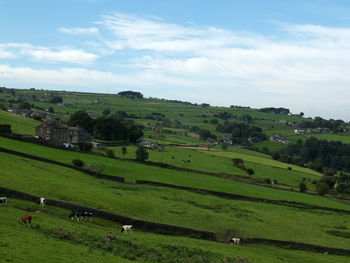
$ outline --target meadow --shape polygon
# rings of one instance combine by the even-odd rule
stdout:
[[[338,201],[329,198],[301,193],[268,188],[260,186],[248,184],[231,180],[208,175],[191,172],[186,172],[156,167],[134,162],[125,161],[72,151],[61,150],[26,142],[21,142],[16,140],[0,137],[0,144],[2,147],[65,163],[71,164],[73,159],[79,158],[85,162],[87,168],[94,169],[107,174],[124,177],[127,182],[133,182],[138,179],[142,179],[170,184],[179,185],[224,192],[264,198],[275,200],[283,200],[299,202],[313,205],[326,206],[330,207],[350,210],[349,206]]]
[[[26,118],[22,116],[12,113],[0,110],[0,124],[10,124],[13,133],[35,135],[35,129],[37,126],[41,124],[42,123],[31,118]]]
[[[1,224],[0,230],[1,240],[1,255],[4,262],[26,262],[29,258],[34,262],[44,262],[48,260],[53,263],[102,262],[150,262],[154,261],[173,262],[172,259],[182,262],[196,262],[195,259],[203,260],[203,258],[214,259],[221,263],[230,258],[236,260],[230,262],[245,263],[304,262],[309,263],[318,262],[322,263],[331,262],[344,263],[348,261],[348,257],[329,255],[296,250],[290,250],[271,246],[261,245],[235,246],[191,238],[160,235],[135,230],[132,234],[123,235],[119,233],[120,224],[97,219],[92,222],[72,222],[67,218],[70,212],[66,210],[48,206],[42,208],[32,202],[16,200],[10,198],[8,204],[1,208],[0,218]],[[20,217],[25,213],[33,214],[32,228],[28,229],[21,224]],[[161,260],[156,259],[160,256]]]
[[[350,245],[346,237],[332,235],[329,231],[340,230],[346,234],[350,226],[350,215],[326,211],[303,209],[263,203],[231,200],[180,190],[151,186],[123,184],[91,177],[71,169],[0,153],[0,165],[9,167],[2,174],[0,181],[1,186],[52,199],[67,201],[113,213],[130,216],[134,218],[216,232],[218,237],[227,238],[232,235],[242,237],[259,237],[300,242],[333,247],[345,248],[349,249]]]

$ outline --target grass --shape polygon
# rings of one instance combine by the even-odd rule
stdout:
[[[0,210],[5,213],[0,213],[1,257],[4,262],[58,262],[62,263],[79,262],[143,262],[147,261],[141,255],[146,251],[156,250],[167,258],[156,262],[165,262],[165,259],[173,259],[185,261],[190,259],[190,255],[197,255],[204,252],[211,257],[215,256],[219,259],[236,258],[246,259],[248,263],[301,262],[305,263],[318,262],[335,262],[346,263],[349,258],[341,256],[325,255],[318,253],[313,253],[305,251],[289,250],[272,246],[260,245],[236,246],[182,237],[175,237],[142,232],[136,229],[134,233],[125,235],[119,233],[120,225],[95,218],[93,222],[72,222],[67,218],[70,211],[47,206],[39,209],[37,205],[31,202],[9,199],[7,205]],[[32,228],[27,229],[20,222],[20,217],[29,210],[40,211],[33,214]],[[115,244],[124,249],[114,250]],[[136,256],[132,261],[126,258],[132,256]],[[137,250],[131,250],[136,246]],[[171,247],[172,251],[166,248]]]
[[[40,126],[41,122],[30,118],[26,118],[15,114],[0,110],[0,124],[7,124],[11,125],[11,128],[13,133],[24,134],[35,135],[35,129],[39,124]]]
[[[212,176],[189,172],[178,171],[145,165],[137,163],[132,163],[124,161],[82,153],[56,149],[0,137],[0,145],[6,148],[31,154],[70,164],[72,160],[78,158],[84,161],[87,166],[92,165],[101,169],[103,173],[124,177],[127,181],[131,182],[137,179],[141,179],[186,186],[218,191],[251,196],[277,200],[284,200],[300,202],[310,204],[350,210],[349,206],[340,202],[323,197],[268,188],[237,182]]]
[[[261,237],[284,240],[289,240],[334,247],[350,248],[346,238],[332,235],[327,232],[341,225],[350,229],[350,215],[338,213],[313,210],[306,210],[263,203],[229,200],[212,196],[159,187],[136,185],[127,185],[94,178],[70,169],[40,162],[11,156],[0,153],[0,165],[8,167],[0,179],[0,185],[39,196],[66,201],[140,219],[212,231],[216,232],[221,237],[229,233],[242,237]],[[288,224],[288,229],[284,228]]]

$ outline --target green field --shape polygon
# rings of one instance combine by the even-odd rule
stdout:
[[[142,232],[136,229],[132,234],[123,235],[118,232],[120,225],[95,218],[93,222],[72,222],[67,218],[70,211],[47,206],[41,209],[35,203],[9,199],[7,205],[1,208],[0,219],[2,224],[0,228],[1,242],[1,258],[6,262],[45,262],[49,261],[54,263],[99,262],[160,262],[179,262],[174,260],[184,260],[181,262],[204,262],[198,257],[205,255],[207,259],[215,259],[222,263],[226,258],[247,259],[239,262],[260,263],[288,262],[292,263],[301,262],[311,263],[316,262],[335,262],[344,263],[348,261],[348,257],[337,256],[294,250],[290,250],[269,246],[260,245],[236,246],[182,237],[175,237]],[[32,226],[29,230],[20,223],[20,218],[26,212],[33,216]],[[158,255],[165,256],[162,260],[156,260]],[[25,210],[39,211],[39,213],[31,213]],[[169,251],[169,247],[178,249]],[[111,240],[114,235],[115,239]]]
[[[7,124],[11,125],[11,128],[13,133],[24,134],[35,135],[35,128],[42,123],[40,122],[30,118],[26,118],[16,114],[7,112],[0,110],[0,124]]]
[[[262,187],[207,175],[190,172],[184,172],[156,167],[146,165],[132,162],[124,161],[82,153],[55,149],[34,144],[21,142],[14,140],[0,137],[0,145],[6,148],[31,154],[50,159],[66,163],[71,164],[72,160],[78,158],[84,161],[87,167],[92,167],[104,173],[124,177],[127,181],[132,182],[138,179],[142,179],[172,184],[181,185],[205,189],[264,198],[276,200],[284,200],[293,201],[316,205],[326,206],[350,210],[349,206],[340,202],[323,197]]]
[[[127,154],[123,155],[120,146],[108,147],[88,153],[64,150],[7,138],[0,136],[0,147],[72,165],[74,159],[83,160],[85,169],[125,178],[125,183],[93,177],[74,169],[0,152],[0,186],[34,195],[84,206],[137,219],[214,232],[221,241],[233,237],[255,237],[289,241],[350,250],[350,214],[318,209],[254,201],[231,200],[200,192],[134,183],[138,179],[273,200],[289,201],[350,211],[350,203],[327,196],[311,195],[314,187],[310,182],[321,179],[322,174],[309,169],[273,160],[270,155],[250,150],[248,145],[229,146],[224,150],[220,141],[221,135],[210,121],[216,119],[221,125],[225,122],[217,115],[224,112],[232,113],[234,121],[248,123],[238,118],[248,113],[253,119],[248,124],[260,126],[267,136],[281,134],[293,142],[313,136],[320,139],[350,143],[350,134],[313,134],[297,137],[290,122],[309,121],[298,116],[263,113],[256,109],[215,107],[205,107],[172,102],[161,99],[129,99],[110,94],[104,94],[35,90],[15,90],[14,94],[5,90],[0,95],[2,106],[16,108],[20,97],[26,95],[29,103],[46,111],[51,106],[54,110],[52,116],[67,121],[72,113],[81,110],[101,116],[104,109],[110,109],[112,115],[118,111],[123,111],[130,115],[126,119],[145,126],[143,139],[158,142],[164,151],[150,150],[148,160],[191,170],[170,169],[126,159],[135,159],[136,145],[127,145]],[[73,262],[159,262],[180,263],[219,262],[254,263],[295,262],[308,263],[349,262],[349,257],[318,253],[258,243],[238,246],[181,236],[162,235],[156,232],[144,232],[136,227],[133,233],[120,233],[120,223],[95,218],[91,221],[73,222],[68,217],[71,211],[47,205],[43,207],[31,202],[8,198],[7,204],[0,206],[0,262]],[[35,129],[41,122],[0,110],[0,124],[10,124],[13,132],[18,134],[35,135]],[[209,149],[198,145],[208,143],[197,138],[198,134],[190,132],[194,126],[207,130],[219,138]],[[266,140],[250,145],[270,153],[287,145]],[[255,174],[249,177],[245,171],[233,166],[233,158],[243,159],[245,167],[254,169]],[[31,214],[33,218],[32,227],[27,229],[19,220],[24,213]],[[297,189],[303,177],[310,190],[306,193],[286,190]],[[47,102],[53,95],[62,97],[64,105]],[[277,180],[278,184],[271,186],[263,182],[266,178]],[[112,149],[118,158],[108,158],[106,149]]]
[[[346,214],[314,210],[307,210],[256,202],[252,202],[229,200],[212,196],[159,187],[139,185],[128,185],[95,178],[70,169],[0,153],[0,166],[6,165],[9,169],[3,173],[0,182],[1,186],[52,199],[56,199],[91,207],[114,213],[130,216],[135,218],[204,230],[216,232],[219,237],[226,237],[227,232],[242,237],[261,237],[284,240],[288,240],[335,247],[350,248],[350,244],[346,238],[331,235],[327,231],[335,230],[339,227],[346,229],[350,228],[350,215]],[[294,224],[295,220],[301,224]],[[289,225],[286,231],[285,225]]]

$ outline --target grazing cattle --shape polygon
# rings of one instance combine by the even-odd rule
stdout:
[[[91,222],[93,219],[93,213],[85,211],[86,212],[82,212],[72,211],[69,217],[72,220],[76,219],[74,220],[78,221],[84,219],[85,219],[85,221],[88,219],[90,219]]]
[[[5,197],[0,197],[0,205],[4,205],[7,201],[7,198]]]
[[[22,220],[23,224],[24,224],[28,227],[32,226],[31,225],[31,221],[32,217],[29,215],[28,214],[24,214],[22,217]]]
[[[121,232],[128,232],[133,231],[133,226],[131,225],[123,225],[120,231]]]
[[[240,245],[240,238],[231,238],[230,240],[229,238],[229,243],[235,245]]]
[[[40,197],[38,202],[37,203],[44,207],[46,202],[46,201],[44,197]]]
[[[190,161],[192,160],[187,160],[188,163],[192,162]]]

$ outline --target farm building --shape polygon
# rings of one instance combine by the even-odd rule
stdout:
[[[144,146],[142,147],[150,148],[154,149],[158,147],[158,143],[150,141],[143,141],[139,143],[139,146]]]
[[[61,123],[57,121],[51,120],[40,125],[36,127],[36,135],[54,145],[58,146],[62,146],[68,143],[74,145],[79,144],[77,143],[91,140],[91,135],[82,128],[78,127],[64,127]]]

